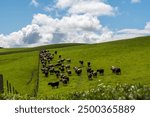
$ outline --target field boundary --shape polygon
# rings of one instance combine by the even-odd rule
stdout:
[[[38,60],[37,73],[37,78],[36,82],[35,86],[36,84],[34,91],[34,97],[37,97],[39,88],[39,74],[40,64],[40,60],[39,55],[40,51],[39,50],[38,56]]]

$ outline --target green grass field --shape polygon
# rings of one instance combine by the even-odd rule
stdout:
[[[52,45],[33,48],[8,49],[0,49],[0,74],[4,74],[5,91],[6,89],[6,80],[9,80],[13,86],[17,89],[19,93],[24,94],[33,95],[36,86],[36,82],[39,75],[39,82],[38,97],[44,97],[62,95],[66,95],[69,93],[77,91],[86,91],[95,88],[101,82],[107,85],[116,86],[117,83],[136,84],[146,85],[150,86],[150,37],[140,37],[140,38],[118,41],[104,43],[96,44],[83,44],[85,45],[79,44],[70,44]],[[53,89],[49,86],[47,84],[52,81],[58,81],[55,75],[49,75],[47,79],[41,71],[38,72],[38,58],[39,50],[43,48],[47,48],[52,54],[55,50],[59,51],[57,56],[54,57],[53,64],[58,60],[58,55],[60,55],[62,55],[62,58],[69,58],[72,60],[71,64],[71,69],[73,73],[70,77],[70,81],[68,85],[64,86],[61,82],[58,89]],[[104,68],[105,72],[105,76],[99,76],[91,81],[89,81],[87,76],[86,69],[88,60],[89,62],[90,60],[92,69],[96,70],[100,68]],[[83,71],[81,76],[76,75],[73,69],[74,66],[80,66],[79,60],[84,60],[84,66],[82,69]],[[122,71],[121,75],[116,75],[111,72],[110,68],[112,65],[120,67]],[[66,62],[63,63],[66,64]],[[41,64],[40,67],[41,69]]]

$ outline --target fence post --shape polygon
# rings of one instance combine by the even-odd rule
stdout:
[[[15,90],[15,94],[18,94],[17,90]]]
[[[9,93],[9,83],[7,79],[7,93]]]
[[[4,91],[3,79],[3,75],[1,73],[0,76],[0,92],[3,93]]]
[[[15,88],[13,86],[13,94],[15,94]]]
[[[10,93],[12,93],[11,84],[10,82],[9,84],[9,89]]]

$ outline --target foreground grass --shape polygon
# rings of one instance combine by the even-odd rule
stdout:
[[[5,94],[0,94],[0,99],[7,100],[5,99],[12,100],[46,100],[150,100],[150,87],[139,84],[137,85],[119,84],[119,82],[116,86],[106,85],[102,84],[104,83],[99,83],[96,87],[90,90],[85,91],[81,91],[71,92],[66,95],[62,94],[48,96],[36,97],[31,97],[27,95],[22,95],[24,96],[19,95]]]

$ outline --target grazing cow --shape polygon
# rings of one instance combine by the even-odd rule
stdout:
[[[49,58],[47,58],[48,64],[50,63],[51,59]]]
[[[69,77],[66,76],[65,78],[69,83]]]
[[[114,74],[119,75],[121,74],[121,69],[117,67],[113,66],[111,66],[112,73],[116,73]]]
[[[46,67],[46,61],[41,61],[42,65],[42,67]]]
[[[59,68],[61,72],[64,72],[65,70],[65,68],[63,67],[61,67]]]
[[[58,88],[59,84],[59,81],[55,82],[50,82],[47,84],[52,86],[52,88],[56,88],[54,87]]]
[[[84,61],[82,60],[81,60],[78,62],[82,65],[80,66],[83,66]]]
[[[60,71],[59,70],[55,70],[54,72],[57,78],[59,78],[60,74]]]
[[[71,63],[71,59],[66,59],[67,63]]]
[[[61,64],[61,60],[56,60],[58,61],[56,62]]]
[[[104,75],[104,69],[98,69],[97,71],[100,75]]]
[[[54,56],[53,54],[47,57],[48,59],[53,60]]]
[[[83,70],[77,67],[73,67],[73,68],[78,76],[81,75],[82,71]]]
[[[67,79],[60,79],[60,80],[63,84],[67,84],[68,83]]]
[[[82,71],[82,69],[77,69],[76,73],[77,73],[78,76],[81,75]]]
[[[53,71],[56,73],[54,74],[59,73],[60,75],[60,71],[58,70]]]
[[[45,73],[46,70],[49,70],[45,67],[43,68],[41,68],[42,73]]]
[[[59,78],[60,74],[61,73],[55,73],[57,78]]]
[[[92,73],[88,73],[88,80],[92,80]]]
[[[65,65],[66,69],[70,69],[70,65],[66,65],[66,67]]]
[[[66,76],[64,74],[60,74],[61,79],[65,78]]]
[[[59,55],[59,58],[61,58],[61,55]]]
[[[97,76],[97,71],[93,71],[92,74],[95,79]]]
[[[92,69],[90,68],[92,67],[87,67],[87,73],[90,73]]]
[[[57,51],[53,52],[57,55]]]
[[[49,64],[48,67],[51,68],[49,67],[54,67],[54,65],[53,64]]]
[[[69,77],[64,75],[64,78],[61,79],[66,79],[68,83],[69,81]]]
[[[60,60],[61,62],[62,63],[66,60],[64,58]]]
[[[72,74],[71,70],[67,70],[68,75],[70,76]]]
[[[57,63],[56,62],[55,67],[58,67],[62,65],[61,63]]]
[[[49,71],[51,75],[53,74],[55,70],[54,67],[50,67]]]
[[[61,74],[61,78],[60,81],[61,81],[65,84],[67,84],[69,81],[69,77],[65,75]]]
[[[90,67],[91,63],[89,62],[87,62],[88,67]]]
[[[48,70],[47,70],[44,72],[46,78],[47,76],[48,78]]]

